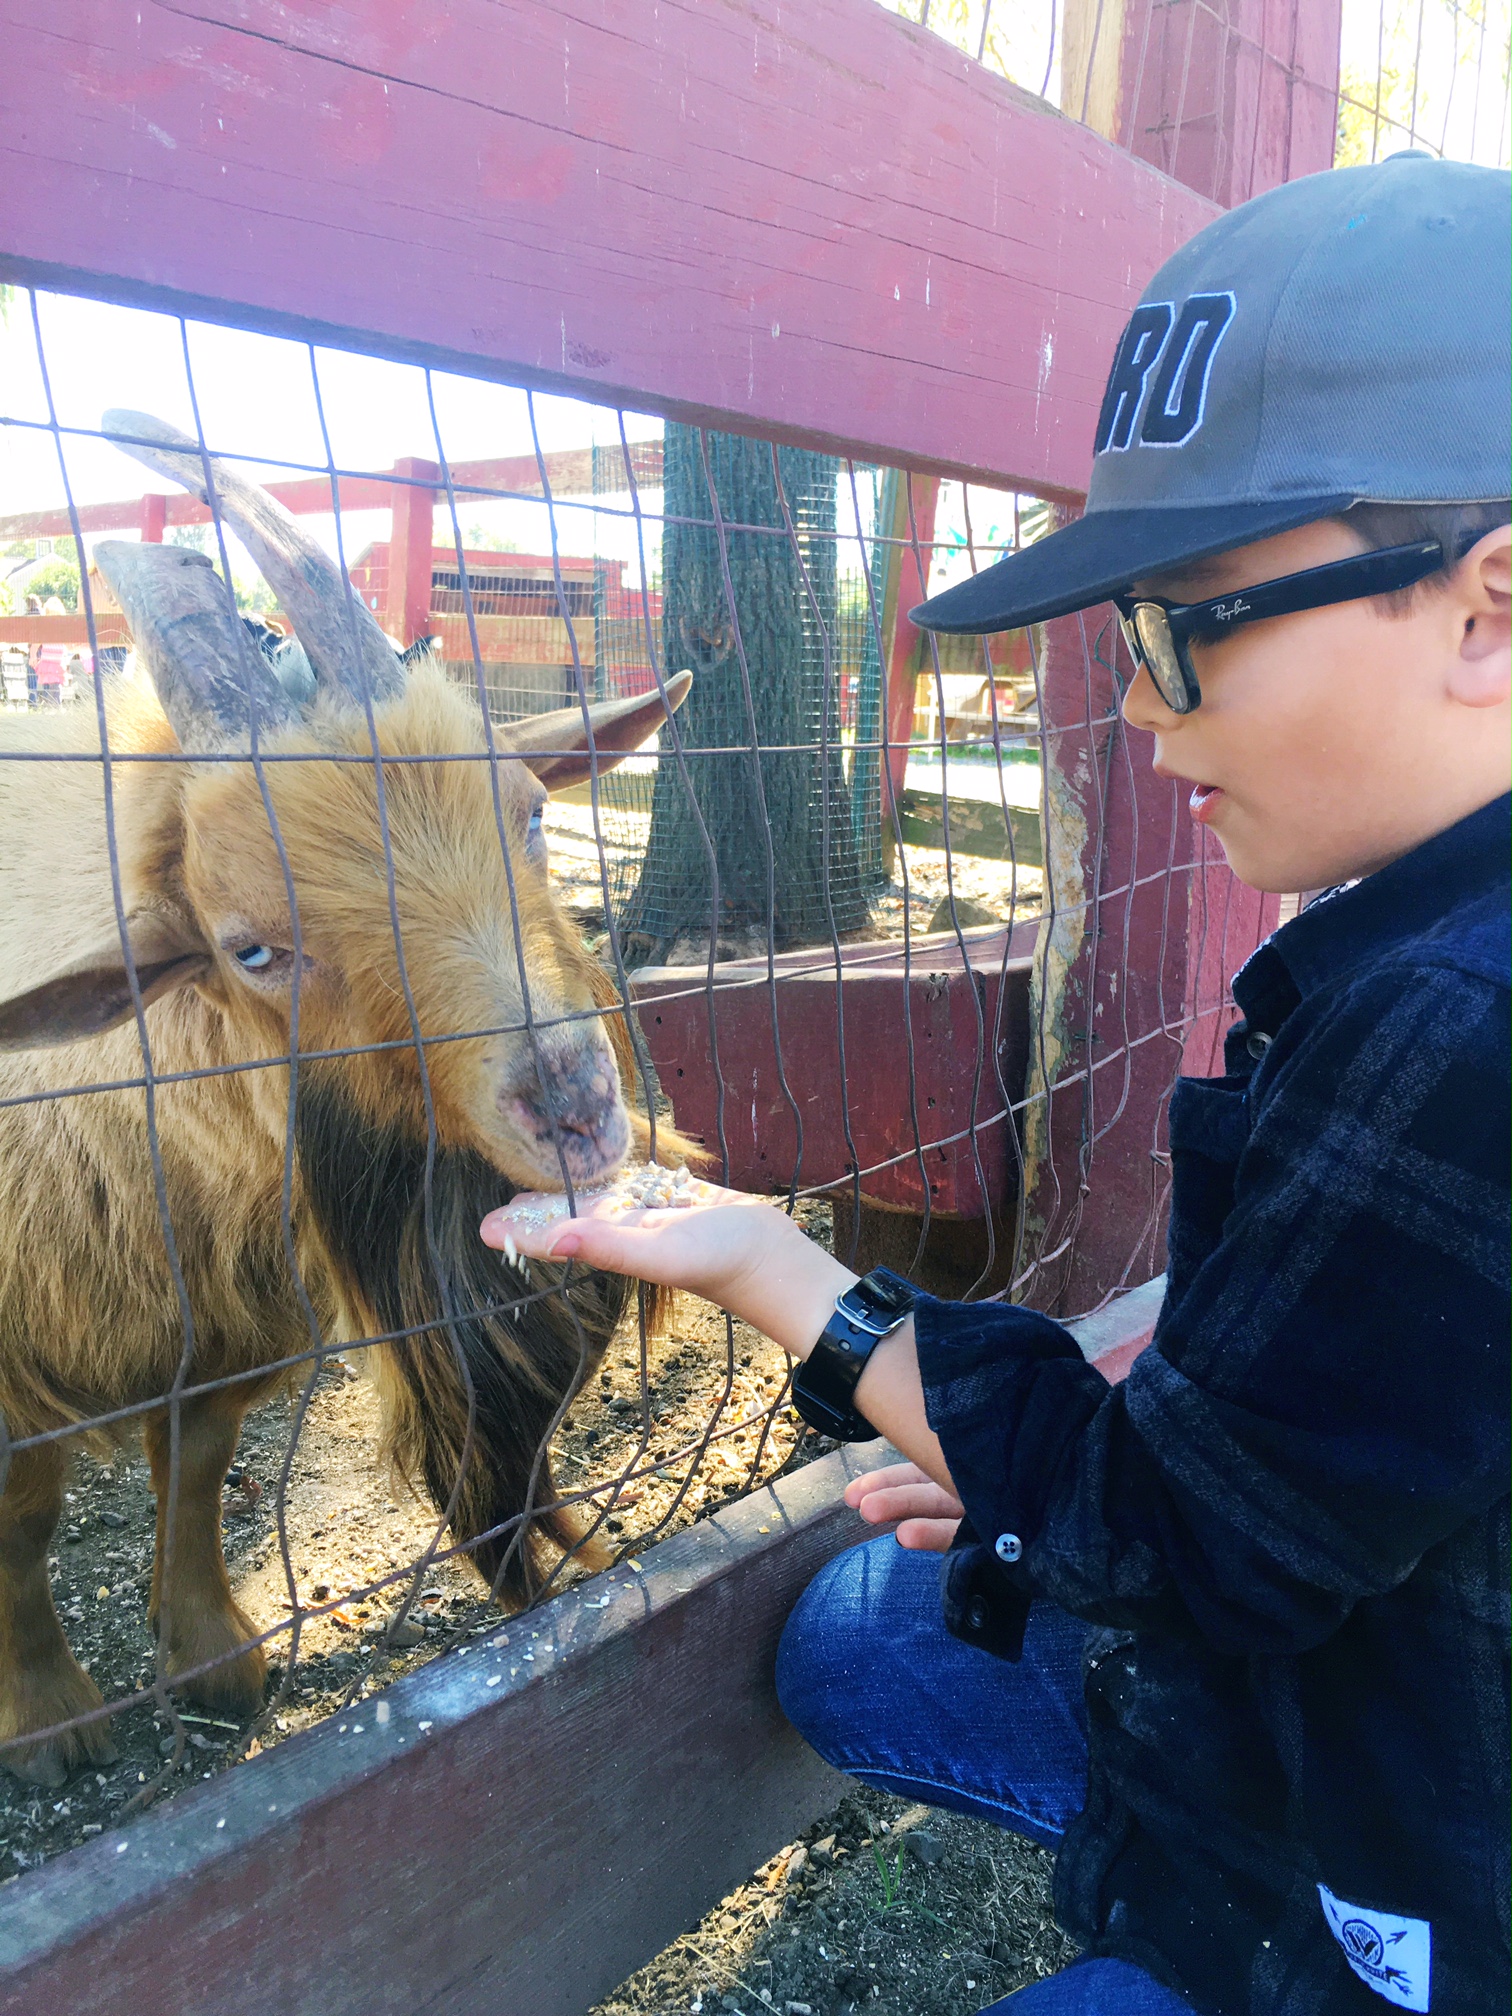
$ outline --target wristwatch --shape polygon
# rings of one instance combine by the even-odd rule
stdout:
[[[917,1299],[918,1291],[903,1278],[879,1266],[838,1297],[834,1311],[808,1358],[797,1368],[792,1387],[792,1405],[807,1424],[826,1436],[845,1442],[872,1439],[878,1432],[855,1408],[852,1395],[875,1346],[905,1322]]]

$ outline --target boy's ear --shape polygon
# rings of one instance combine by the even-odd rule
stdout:
[[[1462,623],[1458,655],[1450,674],[1452,696],[1462,704],[1489,708],[1505,702],[1512,687],[1512,526],[1502,526],[1483,536],[1470,550],[1454,573],[1459,595],[1458,615]]]
[[[617,701],[590,703],[587,712],[594,742],[591,754],[582,707],[571,707],[511,724],[506,733],[510,748],[527,755],[528,766],[549,791],[562,791],[589,780],[596,760],[599,775],[609,770],[635,751],[684,703],[693,682],[692,671],[684,670],[666,679],[666,706],[659,692]]]
[[[0,1003],[0,1051],[53,1047],[101,1034],[131,1019],[135,1012],[121,940],[117,934],[56,975]],[[211,966],[208,948],[173,919],[145,910],[127,918],[127,935],[144,1005],[201,977]]]

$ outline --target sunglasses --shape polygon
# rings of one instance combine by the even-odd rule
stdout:
[[[1209,643],[1220,640],[1242,625],[1400,590],[1423,579],[1444,565],[1445,555],[1437,540],[1376,550],[1261,583],[1220,598],[1189,604],[1173,604],[1160,599],[1123,594],[1112,597],[1135,665],[1147,670],[1163,702],[1176,714],[1192,713],[1201,705],[1201,690],[1189,647],[1194,640]]]

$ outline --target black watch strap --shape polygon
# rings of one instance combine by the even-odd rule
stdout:
[[[917,1292],[908,1281],[884,1268],[874,1269],[838,1298],[835,1309],[809,1357],[797,1368],[792,1389],[793,1405],[805,1422],[820,1433],[844,1442],[872,1439],[878,1431],[854,1407],[853,1395],[862,1372],[875,1346],[905,1321],[917,1300]]]

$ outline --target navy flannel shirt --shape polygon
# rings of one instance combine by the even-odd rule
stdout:
[[[1233,984],[1242,1019],[1227,1038],[1225,1077],[1179,1082],[1170,1112],[1173,1185],[1167,1293],[1153,1340],[1121,1387],[1109,1388],[1059,1324],[1024,1308],[921,1301],[915,1318],[926,1403],[969,1518],[945,1566],[946,1620],[959,1635],[1015,1657],[1029,1603],[1043,1596],[1088,1621],[1089,1794],[1057,1858],[1057,1915],[1092,1952],[1134,1960],[1215,2016],[1370,2016],[1386,2005],[1473,2016],[1506,2007],[1508,1982],[1509,800],[1503,797],[1373,876],[1319,900],[1259,949]]]

